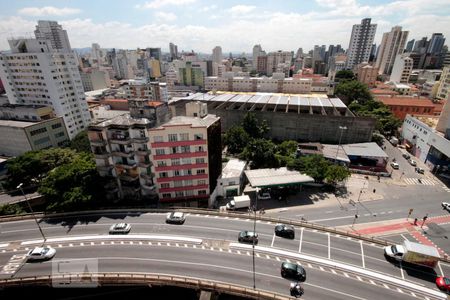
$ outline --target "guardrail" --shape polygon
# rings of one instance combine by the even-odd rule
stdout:
[[[253,219],[256,217],[257,220],[277,223],[281,223],[308,228],[340,235],[362,240],[384,246],[393,244],[392,242],[384,239],[363,235],[356,232],[348,231],[331,227],[324,226],[309,222],[305,220],[294,220],[270,217],[259,214],[254,215],[254,213],[230,211],[222,211],[210,209],[179,207],[172,207],[174,208],[160,209],[113,209],[97,210],[73,212],[44,214],[45,213],[35,213],[36,217],[43,219],[49,218],[50,219],[61,217],[71,217],[81,215],[98,215],[126,213],[147,213],[151,212],[155,213],[164,213],[174,211],[172,210],[182,211],[186,213],[211,215],[226,216],[244,219]],[[18,216],[12,216],[0,217],[0,223],[4,222],[28,219],[34,218],[31,213]],[[450,259],[447,255],[446,257],[441,257],[441,261],[450,263]]]
[[[168,285],[199,290],[213,291],[237,296],[241,296],[253,299],[276,300],[286,300],[291,298],[277,293],[262,290],[258,290],[239,285],[195,278],[167,275],[162,275],[147,273],[82,273],[77,274],[34,276],[18,278],[0,279],[0,287],[4,288],[9,287],[44,285],[56,287],[70,287],[70,283],[75,287],[90,287],[96,284],[97,286],[108,285],[123,285],[136,284],[162,286]]]

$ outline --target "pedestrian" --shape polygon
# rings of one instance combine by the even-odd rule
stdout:
[[[377,192],[376,191],[376,189],[373,189],[373,193]]]
[[[418,218],[415,218],[414,221],[414,225],[417,225]]]

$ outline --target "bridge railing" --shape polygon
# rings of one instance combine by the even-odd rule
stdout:
[[[11,287],[22,287],[39,285],[43,285],[57,287],[72,287],[92,287],[93,283],[98,286],[106,285],[137,284],[156,286],[174,286],[199,290],[211,291],[254,299],[275,300],[286,300],[291,298],[280,294],[259,289],[254,289],[240,285],[207,280],[189,277],[143,273],[85,273],[73,274],[55,275],[33,276],[17,278],[0,279],[0,287],[4,288]]]

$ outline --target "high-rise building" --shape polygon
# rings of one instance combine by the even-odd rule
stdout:
[[[161,48],[147,48],[146,51],[149,59],[150,58],[152,57],[158,60],[161,60]]]
[[[51,106],[57,116],[63,117],[68,134],[71,139],[79,132],[86,128],[90,121],[90,115],[84,93],[82,82],[78,68],[78,62],[74,53],[71,49],[67,38],[67,34],[56,22],[40,21],[36,31],[36,39],[27,39],[21,38],[9,40],[10,53],[0,53],[0,61],[8,63],[0,63],[0,76],[5,86],[10,104],[41,105]]]
[[[402,26],[394,26],[391,31],[383,34],[382,40],[380,45],[380,49],[376,60],[375,67],[379,69],[379,74],[390,75],[396,56],[403,53],[408,35],[409,31],[402,31]]]
[[[412,52],[414,47],[415,39],[411,39],[413,40],[408,41],[405,49],[405,52]]]
[[[392,82],[399,83],[408,83],[413,67],[413,59],[409,57],[410,56],[407,53],[403,54],[398,54],[396,57],[390,77],[390,81]]]
[[[220,46],[216,46],[212,51],[212,61],[219,64],[221,63],[223,58],[222,53],[222,48]]]
[[[176,45],[172,43],[170,43],[169,46],[170,53],[170,57],[171,61],[172,61],[178,58],[178,50],[177,45]]]
[[[423,37],[422,39],[416,41],[414,45],[413,52],[419,53],[422,54],[426,52],[429,44],[429,42],[427,39],[427,37]]]
[[[433,33],[428,46],[427,50],[427,54],[439,55],[442,51],[445,41],[445,39],[442,33]]]
[[[252,62],[252,66],[253,70],[257,70],[257,62],[258,56],[260,56],[263,51],[261,45],[257,44],[259,45],[254,45],[253,50]]]
[[[445,100],[449,101],[450,92],[450,66],[445,66],[447,67],[444,67],[441,75],[440,80],[438,91],[436,96],[438,99]]]
[[[180,82],[182,85],[189,86],[198,86],[203,87],[204,85],[204,72],[199,68],[194,68],[192,63],[190,62],[186,62],[186,66],[184,68],[180,68],[179,70],[179,74]]]
[[[291,64],[291,63],[293,56],[292,52],[288,51],[282,51],[280,50],[276,52],[271,52],[267,54],[267,75],[270,76],[275,72],[277,71],[277,68],[280,63],[287,63]]]
[[[95,43],[93,43],[91,49],[91,64],[101,65],[101,64],[103,61],[103,57],[101,49],[99,44]]]
[[[371,18],[366,18],[361,21],[361,24],[357,24],[353,25],[348,51],[347,56],[348,54],[347,67],[349,69],[353,69],[353,67],[363,62],[367,62],[369,61],[371,49],[373,42],[377,26],[376,24],[371,24]]]

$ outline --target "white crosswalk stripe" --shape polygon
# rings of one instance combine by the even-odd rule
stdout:
[[[450,188],[449,188],[445,186],[443,186],[443,188],[445,191],[450,193]]]
[[[421,184],[418,180],[418,178],[404,178],[404,182],[408,185],[430,185],[428,186],[436,185],[436,182],[430,179],[421,179]]]

